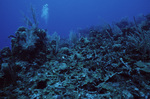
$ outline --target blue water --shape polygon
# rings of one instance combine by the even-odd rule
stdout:
[[[18,27],[23,26],[25,26],[24,19],[23,21],[24,18],[22,14],[23,13],[30,17],[31,19],[31,13],[30,8],[31,4],[35,9],[36,13],[39,23],[39,27],[41,28],[48,29],[48,33],[51,34],[55,32],[57,32],[60,36],[64,37],[68,36],[70,31],[72,30],[76,30],[82,28],[88,27],[93,25],[97,25],[109,23],[118,21],[123,17],[128,16],[132,21],[133,16],[136,16],[140,14],[145,14],[143,15],[150,13],[150,0],[0,0],[0,48],[2,48],[5,46],[10,46],[10,39],[7,37],[10,35],[14,35],[14,34]],[[49,11],[49,15],[47,23],[45,23],[45,20],[41,18],[42,9],[44,4],[48,4]]]

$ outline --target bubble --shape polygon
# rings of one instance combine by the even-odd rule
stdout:
[[[48,20],[49,12],[48,14],[49,7],[48,9],[48,4],[44,4],[46,5],[43,5],[41,17],[42,18],[44,19],[46,24],[47,24]]]

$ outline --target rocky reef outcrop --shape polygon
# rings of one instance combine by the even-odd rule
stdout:
[[[109,98],[122,99],[134,99],[142,98],[146,99],[150,98],[150,83],[149,79],[150,71],[150,20],[149,15],[145,15],[142,19],[134,18],[134,22],[130,22],[126,19],[124,19],[111,25],[106,25],[99,28],[95,27],[85,29],[79,31],[80,35],[80,38],[76,38],[79,40],[74,40],[73,45],[67,40],[62,39],[57,35],[49,37],[47,35],[46,30],[41,29],[37,28],[33,28],[29,29],[24,27],[21,27],[16,31],[15,36],[11,36],[11,49],[8,47],[3,48],[0,52],[0,98],[25,99],[91,99],[105,99]]]

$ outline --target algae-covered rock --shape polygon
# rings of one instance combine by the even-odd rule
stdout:
[[[122,46],[121,44],[115,44],[112,46],[114,51],[120,51]]]
[[[10,74],[10,68],[8,63],[2,63],[1,66],[1,71],[5,72],[3,73],[6,74]]]
[[[46,33],[46,31],[42,29],[29,29],[24,27],[20,27],[15,34],[15,38],[14,36],[11,41],[12,42],[11,46],[12,44],[12,55],[17,59],[19,59],[27,61],[31,61],[35,60],[39,62],[38,63],[42,64],[45,60],[46,62],[46,53],[51,51],[47,51],[48,47],[47,45],[48,43],[48,39]],[[38,57],[42,57],[39,61],[39,58]],[[35,59],[38,58],[38,60]]]
[[[80,60],[83,59],[82,54],[76,52],[74,55],[74,59]]]
[[[1,57],[6,58],[6,57],[10,57],[11,53],[11,51],[9,47],[4,47],[6,48],[3,48],[0,52]]]
[[[140,70],[147,73],[150,73],[150,63],[146,62],[139,61],[134,64],[138,67],[139,71]]]
[[[60,49],[60,53],[68,55],[71,55],[71,52],[69,48],[67,47],[63,47]]]
[[[65,71],[64,70],[68,69],[68,67],[66,63],[61,63],[59,66],[59,70]]]
[[[6,63],[2,63],[1,66],[1,71],[2,71],[4,75],[4,79],[7,81],[3,83],[7,83],[5,84],[10,83],[12,82],[13,84],[17,84],[16,83],[17,76],[13,68],[13,64]]]

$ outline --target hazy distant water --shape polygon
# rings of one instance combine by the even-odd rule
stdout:
[[[150,6],[150,0],[1,0],[0,3],[0,48],[10,45],[10,39],[7,39],[8,35],[14,35],[14,34],[18,27],[24,25],[22,12],[26,14],[27,16],[31,17],[30,10],[30,5],[32,4],[36,9],[37,17],[40,23],[39,27],[49,30],[47,31],[51,34],[56,31],[59,35],[68,36],[70,30],[75,30],[93,25],[97,25],[101,24],[110,23],[113,21],[119,21],[122,17],[129,16],[130,20],[132,17],[142,13],[145,14],[150,13],[150,9],[149,4]],[[41,17],[43,4],[44,5],[48,3],[49,11],[49,15],[47,25],[44,20]]]

